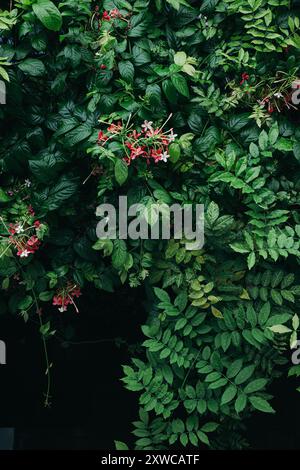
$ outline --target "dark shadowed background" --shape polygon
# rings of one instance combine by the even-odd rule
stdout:
[[[43,406],[43,393],[46,382],[42,347],[36,323],[25,323],[19,318],[10,316],[0,316],[0,339],[5,340],[7,345],[7,365],[0,367],[0,427],[15,427],[15,449],[114,449],[114,440],[125,441],[132,449],[131,422],[137,418],[138,407],[136,394],[125,390],[120,381],[122,374],[121,364],[129,364],[132,349],[139,348],[143,338],[139,327],[145,321],[146,315],[143,305],[143,291],[133,291],[137,295],[128,297],[128,291],[125,289],[117,294],[105,294],[92,291],[85,293],[85,300],[81,299],[80,314],[76,315],[73,311],[62,314],[53,309],[53,316],[57,315],[58,325],[66,327],[68,335],[71,326],[74,333],[71,341],[80,344],[64,344],[58,339],[52,339],[49,344],[49,354],[53,364],[51,377],[52,381],[52,406],[46,410]],[[276,416],[257,412],[248,422],[246,437],[253,449],[300,449],[300,432],[298,424],[300,416],[300,394],[295,390],[297,386],[296,380],[283,377],[273,385],[272,392],[275,397],[271,404],[277,411]],[[120,338],[117,342],[113,338]]]

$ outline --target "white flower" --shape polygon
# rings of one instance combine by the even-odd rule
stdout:
[[[24,181],[26,187],[28,188],[31,187],[31,183],[32,184],[30,180],[29,179],[25,179],[25,183]]]
[[[31,254],[30,253],[29,251],[25,249],[22,253],[21,251],[20,258],[27,257]]]
[[[278,92],[273,95],[277,98],[282,98],[283,96],[284,95],[280,92]]]
[[[19,224],[15,226],[15,232],[18,234],[23,233],[21,232],[25,232],[24,231],[23,227]]]
[[[143,126],[142,124],[142,129],[143,127],[144,131],[150,130],[148,131],[153,131],[153,126],[152,128],[153,123],[154,122],[145,120]]]
[[[170,133],[168,137],[169,137],[169,142],[174,142],[176,137],[178,137],[176,136],[178,135],[173,133],[173,129],[170,129]]]
[[[58,308],[59,312],[61,312],[61,313],[66,311],[67,310],[67,306],[62,306]]]
[[[162,155],[161,160],[162,161],[166,163],[168,158],[171,156],[165,151],[164,151]]]

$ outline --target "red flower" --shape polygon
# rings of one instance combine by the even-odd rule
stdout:
[[[162,156],[162,151],[163,153],[162,149],[152,149],[151,152],[151,158],[153,158],[155,163],[156,163],[161,160]]]
[[[134,146],[129,142],[125,142],[125,146],[129,148],[130,150],[134,150]]]
[[[73,298],[76,297],[78,298],[81,294],[80,287],[76,285],[72,287],[72,284],[68,283],[68,285],[64,288],[57,292],[57,293],[53,298],[52,304],[59,307],[59,311],[62,312],[66,311],[69,304],[73,304],[74,307],[77,313],[79,313],[78,309],[75,303],[74,302]]]
[[[14,224],[10,223],[9,225],[9,229],[8,229],[11,234],[14,235],[16,233],[15,226]]]
[[[41,224],[39,220],[36,220],[34,223],[35,228],[39,228]]]
[[[104,64],[101,64],[100,67],[100,69],[104,70],[105,69],[108,67]]]
[[[133,160],[138,157],[141,156],[145,155],[146,153],[144,149],[144,147],[138,147],[136,148],[132,148],[130,156],[131,160]]]
[[[100,131],[98,134],[98,142],[106,142],[108,138],[103,132],[104,131]]]
[[[106,21],[110,21],[111,18],[110,17],[108,12],[106,11],[104,11],[102,16],[102,20]]]
[[[141,135],[141,133],[139,133],[135,130],[131,133],[133,134],[128,135],[129,138],[138,139]]]
[[[241,85],[246,81],[249,79],[249,75],[246,73],[242,73],[242,77],[241,75],[242,81],[241,79],[240,85]]]
[[[30,204],[28,207],[28,213],[33,216],[35,215],[35,213],[32,206]]]

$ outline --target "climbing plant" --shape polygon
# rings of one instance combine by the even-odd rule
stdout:
[[[7,104],[0,106],[0,236],[1,314],[16,314],[25,321],[38,320],[44,346],[47,371],[46,406],[51,402],[51,362],[46,346],[55,332],[58,318],[70,312],[78,314],[77,298],[84,295],[87,284],[112,293],[125,284],[133,297],[137,286],[144,286],[148,313],[147,323],[141,326],[144,337],[143,352],[124,368],[124,387],[136,393],[140,411],[133,428],[137,449],[167,449],[171,446],[225,448],[246,447],[244,428],[251,413],[275,413],[269,386],[279,375],[300,375],[299,367],[291,363],[291,350],[297,343],[298,319],[300,233],[299,200],[300,133],[298,126],[300,38],[299,3],[282,0],[107,0],[96,2],[89,0],[16,0],[0,11],[0,76],[6,82]],[[103,202],[117,205],[118,197],[126,195],[130,204],[143,203],[146,219],[151,226],[151,207],[156,204],[205,205],[205,243],[201,249],[189,250],[184,239],[152,240],[97,239],[96,228],[99,219],[96,208]]]

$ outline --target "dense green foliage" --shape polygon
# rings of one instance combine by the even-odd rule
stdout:
[[[140,406],[140,420],[134,423],[137,449],[162,449],[171,446],[197,446],[205,444],[215,448],[239,448],[245,445],[241,432],[251,412],[274,412],[268,387],[276,377],[289,372],[291,349],[297,339],[298,319],[300,233],[299,194],[300,131],[293,83],[297,78],[300,56],[299,3],[285,0],[106,0],[98,3],[87,0],[17,0],[13,11],[0,11],[0,74],[7,82],[7,104],[0,107],[1,148],[0,153],[1,183],[0,189],[1,235],[0,247],[1,313],[19,314],[27,321],[38,315],[43,342],[49,341],[61,310],[77,311],[76,300],[87,284],[112,292],[125,282],[134,297],[134,288],[144,284],[149,314],[147,324],[143,326],[145,353],[123,369],[125,386],[136,393]],[[150,207],[155,202],[205,205],[205,244],[202,250],[187,251],[184,240],[96,240],[96,207],[103,202],[117,203],[118,195],[128,195],[129,201]],[[167,147],[171,158],[164,160],[131,159],[123,139],[138,140],[145,119],[161,130],[174,129],[175,140]],[[297,366],[290,368],[290,374],[299,374]]]

